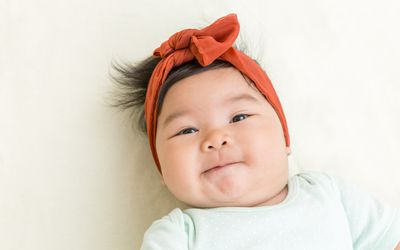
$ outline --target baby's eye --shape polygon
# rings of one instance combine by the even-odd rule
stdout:
[[[239,114],[235,116],[234,116],[231,121],[232,123],[240,121],[245,119],[250,115],[244,114]]]
[[[197,129],[191,128],[187,128],[182,130],[176,135],[189,134],[197,132]]]

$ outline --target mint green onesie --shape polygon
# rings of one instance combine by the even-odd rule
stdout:
[[[302,249],[307,250],[345,250],[349,249],[370,250],[393,250],[400,240],[400,214],[399,209],[395,209],[372,198],[351,185],[344,184],[342,180],[323,173],[310,171],[293,175],[288,182],[289,194],[282,203],[276,205],[260,207],[225,207],[206,209],[191,208],[183,211],[177,208],[172,211],[166,216],[154,222],[145,233],[141,250],[173,250],[194,249],[205,250],[242,249],[249,250],[253,249],[292,250]]]

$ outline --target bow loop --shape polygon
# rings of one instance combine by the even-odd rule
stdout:
[[[185,29],[172,35],[169,39],[161,44],[161,46],[154,51],[153,55],[162,57],[163,59],[176,51],[189,48],[190,41],[193,34],[196,30],[197,29]]]
[[[200,37],[193,36],[190,45],[190,49],[193,54],[196,58],[199,63],[204,67],[210,64],[214,61],[231,47],[231,45],[227,46],[226,44],[218,42],[211,36],[198,36]]]

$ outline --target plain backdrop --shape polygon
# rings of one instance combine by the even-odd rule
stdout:
[[[174,199],[162,184],[151,158],[146,138],[133,130],[128,112],[122,113],[108,106],[114,89],[109,76],[111,60],[136,62],[150,55],[154,49],[176,31],[190,27],[200,28],[221,16],[233,12],[237,13],[242,26],[241,38],[248,42],[249,55],[258,57],[274,84],[286,113],[292,142],[292,160],[299,168],[326,171],[355,184],[381,201],[400,207],[400,131],[400,31],[400,10],[398,1],[327,0],[283,1],[248,0],[240,2],[209,0],[162,1],[50,0],[0,0],[0,250],[119,250],[138,249],[144,232],[153,221],[169,212],[172,208],[183,205]]]

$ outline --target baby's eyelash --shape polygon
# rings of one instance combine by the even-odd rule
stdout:
[[[195,131],[193,133],[197,132],[198,130],[194,128],[186,128],[182,130],[177,133],[176,135],[191,134],[190,130],[191,131]]]
[[[230,122],[231,123],[238,122],[243,120],[249,117],[251,115],[245,114],[237,114],[239,115],[235,115]],[[238,120],[234,118],[239,118],[239,120]]]

